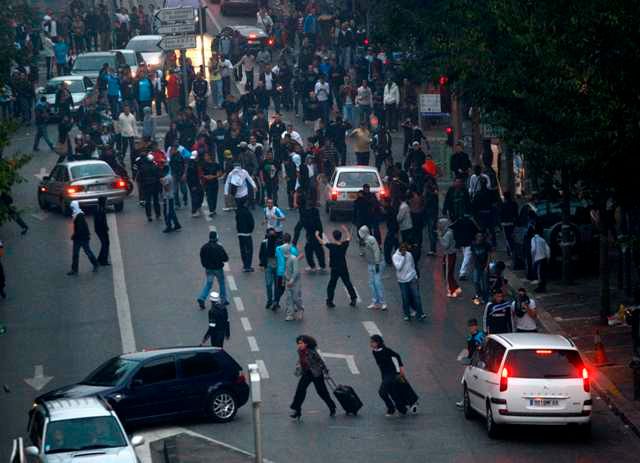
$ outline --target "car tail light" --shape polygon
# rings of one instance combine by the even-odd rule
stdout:
[[[120,189],[123,189],[127,187],[127,183],[124,179],[120,178],[113,183],[113,187]]]
[[[382,199],[387,198],[388,194],[386,189],[385,187],[381,187],[379,191],[379,197]]]
[[[537,355],[549,355],[553,353],[553,351],[551,350],[544,350],[540,349],[535,351]]]
[[[276,43],[275,42],[274,38],[271,37],[267,39],[267,44],[268,46],[272,46]]]
[[[245,384],[246,382],[246,378],[243,372],[241,370],[238,375],[235,381],[236,384]]]
[[[253,33],[250,33],[248,36],[249,39],[256,39],[257,37],[257,35]]]
[[[590,382],[589,375],[588,371],[586,367],[583,367],[582,371],[583,387],[583,388],[585,392],[590,392]]]
[[[66,189],[67,193],[71,195],[76,193],[81,192],[85,190],[85,187],[81,185],[77,185],[75,186],[71,186]]]
[[[331,190],[331,194],[330,196],[332,201],[336,201],[338,197],[338,192],[335,188]]]
[[[41,186],[40,189],[41,192],[46,192],[48,191],[46,186]]]
[[[508,386],[508,381],[509,375],[507,367],[503,367],[500,377],[500,389],[499,387],[500,392],[503,392],[507,390]]]

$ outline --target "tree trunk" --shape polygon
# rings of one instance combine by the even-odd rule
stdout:
[[[452,92],[451,97],[451,119],[453,131],[454,143],[458,140],[463,139],[462,118],[459,96],[456,92]]]
[[[561,173],[562,191],[562,219],[561,238],[562,260],[562,279],[564,284],[568,285],[572,283],[571,260],[571,252],[572,242],[570,220],[570,208],[571,184],[568,167],[563,165]]]
[[[503,192],[507,191],[511,192],[513,197],[515,198],[515,190],[514,167],[514,159],[512,150],[502,141],[500,142],[501,152],[502,152],[500,157],[501,161],[499,176],[502,190]]]
[[[608,236],[609,230],[609,220],[606,209],[606,203],[602,203],[599,208],[599,231],[600,235],[599,250],[600,295],[600,319],[603,324],[607,324],[607,318],[610,314],[610,276]]]
[[[480,123],[481,121],[480,111],[478,107],[474,106],[471,109],[472,137],[472,165],[482,165],[481,161],[482,157],[482,152],[483,148],[482,143],[482,136]]]

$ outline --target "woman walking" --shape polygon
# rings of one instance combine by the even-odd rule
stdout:
[[[317,351],[317,342],[313,337],[306,335],[301,335],[296,338],[297,348],[299,359],[296,368],[296,376],[300,377],[293,401],[290,407],[294,412],[289,416],[294,419],[300,419],[302,415],[301,412],[301,406],[305,399],[308,386],[313,383],[317,392],[320,397],[327,405],[329,409],[331,417],[335,416],[336,406],[330,396],[325,383],[325,377],[329,372],[324,362]]]

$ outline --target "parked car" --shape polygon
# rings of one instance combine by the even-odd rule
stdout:
[[[325,209],[329,216],[330,220],[336,220],[337,213],[344,212],[351,212],[353,208],[353,204],[364,184],[369,184],[371,192],[377,195],[381,200],[387,193],[377,169],[369,166],[342,166],[336,168],[327,185],[326,190],[326,198]]]
[[[165,55],[164,51],[158,46],[158,42],[162,39],[162,35],[139,35],[131,38],[126,47],[126,49],[139,53],[141,58],[150,70],[154,70],[163,67]]]
[[[578,425],[581,433],[586,437],[590,436],[592,403],[589,372],[572,340],[560,335],[529,333],[511,333],[496,335],[489,335],[483,348],[476,351],[464,372],[462,380],[464,415],[470,420],[476,413],[484,417],[488,435],[493,438],[498,437],[502,425]]]
[[[26,454],[37,459],[40,463],[55,463],[77,461],[107,461],[117,463],[135,463],[139,461],[133,448],[144,443],[143,436],[133,436],[130,441],[116,413],[108,403],[97,397],[87,397],[89,398],[48,400],[35,403],[29,414],[28,432],[32,445],[26,448]]]
[[[113,170],[106,162],[98,160],[90,161],[73,161],[56,164],[51,173],[43,178],[38,187],[38,203],[41,209],[46,210],[52,206],[59,207],[64,215],[70,215],[70,202],[76,200],[83,206],[93,206],[97,205],[99,197],[107,197],[107,205],[113,205],[117,213],[124,209],[124,199],[128,193],[128,184],[127,180],[115,174]]]
[[[229,16],[256,16],[258,9],[258,4],[257,0],[221,0],[221,4],[220,11],[222,15]]]
[[[94,82],[97,80],[100,70],[105,63],[114,69],[121,70],[127,66],[129,61],[125,58],[124,54],[119,51],[106,51],[104,52],[93,52],[83,53],[78,55],[71,70],[71,75],[76,75],[89,77]]]
[[[108,360],[79,383],[54,390],[36,399],[36,403],[62,398],[77,398],[97,395],[106,399],[113,407],[124,424],[128,425],[189,415],[205,415],[218,422],[228,422],[234,418],[238,409],[248,401],[249,388],[240,365],[224,350],[212,347],[182,347],[152,350],[121,355]]]
[[[40,87],[36,90],[37,98],[45,95],[49,108],[50,119],[54,120],[58,118],[57,109],[55,106],[56,93],[64,81],[67,84],[73,100],[72,114],[75,114],[84,100],[92,95],[94,88],[94,84],[92,80],[85,76],[78,76],[71,75],[56,77],[49,80],[44,87]]]

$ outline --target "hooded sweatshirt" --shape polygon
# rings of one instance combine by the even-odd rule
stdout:
[[[379,246],[375,237],[370,234],[369,228],[365,225],[358,230],[358,234],[360,238],[364,241],[365,247],[365,254],[367,261],[368,265],[377,265],[381,263],[382,257]]]
[[[297,257],[293,255],[289,246],[285,245],[283,246],[282,253],[285,260],[285,271],[284,275],[285,279],[289,282],[296,282],[300,279],[299,263]]]
[[[286,243],[281,245],[276,248],[276,260],[277,266],[276,270],[277,276],[281,277],[285,275],[287,257],[285,255],[285,251],[286,251],[297,258],[298,252],[296,246]]]
[[[257,187],[254,181],[246,170],[243,169],[239,166],[235,166],[227,177],[224,188],[224,195],[230,195],[230,185],[232,184],[236,187],[235,198],[241,198],[246,197],[249,193],[247,182],[252,186],[254,190],[258,188]]]
[[[74,225],[74,230],[70,240],[81,242],[88,241],[90,240],[90,231],[83,212],[80,207],[78,201],[72,201],[70,204],[70,208],[72,213],[72,217]]]

